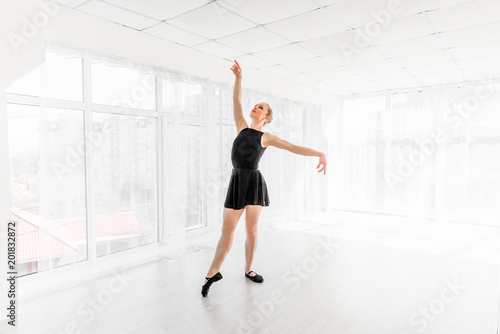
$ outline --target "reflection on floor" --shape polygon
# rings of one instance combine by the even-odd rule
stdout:
[[[203,278],[212,259],[218,236],[208,237],[198,245],[207,247],[174,259],[165,258],[81,285],[24,302],[21,308],[18,333],[79,333],[135,333],[318,333],[351,334],[460,333],[497,334],[499,309],[500,228],[441,222],[421,221],[391,216],[336,211],[312,216],[285,224],[262,226],[259,232],[259,244],[253,269],[266,278],[263,284],[253,283],[244,277],[244,230],[240,221],[232,249],[221,270],[224,278],[213,285],[207,298],[202,298],[200,292]]]
[[[273,226],[290,230],[299,231],[320,235],[330,236],[341,239],[360,241],[371,244],[432,254],[445,255],[456,257],[460,254],[460,258],[473,260],[500,265],[500,228],[487,226],[449,222],[440,222],[429,220],[420,220],[402,217],[360,213],[345,211],[335,211],[328,213],[315,214],[299,220]]]

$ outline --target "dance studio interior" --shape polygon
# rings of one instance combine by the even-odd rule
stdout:
[[[1,333],[52,334],[268,333],[359,334],[499,334],[500,318],[500,1],[491,0],[3,0],[2,5],[2,60],[0,106],[0,147]]]

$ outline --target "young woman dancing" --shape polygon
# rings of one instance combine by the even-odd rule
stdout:
[[[323,166],[318,172],[326,173],[327,162],[325,154],[306,147],[298,146],[281,139],[270,133],[261,131],[264,125],[269,124],[273,119],[272,111],[267,103],[257,103],[250,113],[251,123],[249,127],[242,113],[241,94],[242,71],[239,62],[235,61],[231,69],[235,76],[235,81],[233,93],[233,110],[235,123],[238,134],[233,142],[231,157],[233,167],[224,206],[222,231],[212,263],[205,278],[201,293],[206,298],[211,284],[223,278],[219,271],[226,256],[232,246],[234,230],[244,210],[246,209],[245,276],[252,281],[259,283],[263,283],[263,277],[252,270],[252,263],[257,244],[257,223],[263,206],[269,206],[269,199],[266,182],[258,167],[259,161],[268,146],[272,146],[305,156],[319,156],[319,163],[317,167]]]

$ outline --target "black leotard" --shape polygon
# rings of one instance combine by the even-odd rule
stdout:
[[[224,207],[235,209],[241,209],[248,205],[254,205],[269,206],[270,202],[266,183],[263,176],[258,168],[259,162],[263,154],[267,148],[261,146],[261,142],[262,132],[248,127],[241,130],[234,140],[231,152],[231,157],[233,168],[230,179]]]

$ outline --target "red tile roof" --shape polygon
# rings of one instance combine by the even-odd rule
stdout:
[[[65,238],[61,239],[57,235],[59,231],[52,231],[48,228],[40,226],[48,225],[37,216],[26,212],[19,213],[18,211],[13,213],[13,220],[16,221],[16,257],[17,263],[23,263],[37,261],[49,258],[56,258],[66,254],[71,253],[78,249],[71,241]],[[35,220],[41,225],[35,225]],[[33,219],[33,216],[38,217],[37,219]],[[50,232],[56,232],[55,234]]]
[[[18,263],[23,263],[37,261],[46,258],[57,258],[66,254],[78,251],[78,247],[75,242],[85,240],[87,235],[87,227],[85,218],[79,218],[59,220],[55,221],[43,218],[26,210],[21,210],[13,207],[13,219],[18,222],[16,226],[17,242],[17,259]],[[95,218],[96,228],[96,237],[102,237],[115,235],[134,234],[138,234],[142,232],[142,227],[133,211],[123,213],[99,216]]]

